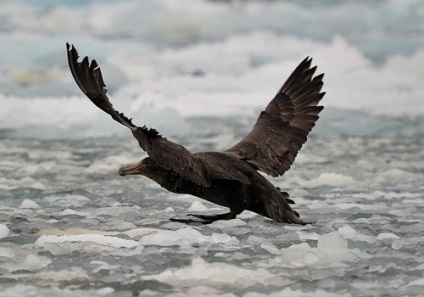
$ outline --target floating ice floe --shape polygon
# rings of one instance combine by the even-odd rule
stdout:
[[[309,244],[305,242],[303,243],[292,245],[290,247],[279,250],[274,246],[269,244],[261,246],[273,254],[276,254],[277,256],[269,260],[267,266],[281,266],[289,268],[310,267],[344,267],[346,262],[354,261],[364,255],[357,249],[352,249],[348,248],[348,242],[343,236],[343,234],[350,234],[344,230],[340,230],[318,236],[317,247],[313,247]],[[317,238],[315,234],[312,238]]]
[[[208,208],[201,202],[196,200],[196,202],[195,200],[187,211],[190,212],[203,212],[208,210]]]
[[[338,187],[350,185],[355,183],[356,182],[354,178],[353,177],[337,173],[322,173],[316,178],[309,181],[306,181],[302,186],[306,187],[310,187],[329,186]]]
[[[28,199],[24,199],[26,200],[23,200],[19,207],[19,208],[28,209],[38,209],[41,207],[37,204],[39,203],[33,202],[35,201]]]
[[[237,266],[225,263],[207,263],[201,257],[197,257],[192,260],[192,264],[186,267],[178,269],[169,269],[157,275],[154,275],[143,277],[144,279],[155,280],[172,284],[173,285],[182,287],[203,284],[215,284],[237,286],[244,286],[244,287],[256,285],[277,285],[281,286],[291,283],[288,280],[273,274],[264,269],[260,268],[254,270],[246,268],[242,268]]]
[[[189,246],[193,244],[223,244],[227,246],[236,245],[240,242],[234,237],[226,234],[220,233],[214,233],[210,236],[203,235],[202,233],[191,227],[188,226],[174,231],[172,230],[160,230],[155,233],[149,234],[144,236],[140,239],[140,243],[144,245],[148,245],[171,246],[175,245],[185,247]]]
[[[101,245],[110,246],[116,248],[133,248],[140,245],[140,243],[136,241],[117,237],[101,235],[102,234],[80,234],[78,235],[61,235],[57,236],[53,235],[43,235],[39,237],[35,243],[35,245],[42,247],[51,244],[60,244],[70,242],[76,242],[89,243],[97,245]]]
[[[12,271],[16,271],[20,270],[25,271],[34,271],[42,269],[44,267],[48,266],[51,262],[51,260],[46,257],[42,256],[39,256],[35,254],[29,254],[23,259],[16,259],[16,257],[11,260],[4,262],[0,265],[1,268],[6,269]]]
[[[9,232],[9,228],[5,225],[4,224],[0,224],[0,239],[5,237],[8,236]]]

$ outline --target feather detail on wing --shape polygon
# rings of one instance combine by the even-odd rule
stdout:
[[[311,58],[305,58],[289,77],[274,98],[268,105],[265,110],[261,112],[253,128],[246,137],[234,146],[225,151],[245,160],[263,172],[272,176],[277,176],[281,175],[290,168],[298,152],[306,141],[309,133],[314,126],[319,117],[318,116],[323,107],[317,105],[325,93],[321,92],[323,74],[313,77],[316,67],[311,67]]]
[[[100,68],[95,60],[90,61],[86,56],[81,62],[77,62],[79,57],[75,47],[67,44],[67,51],[69,66],[73,76],[77,84],[85,95],[99,108],[111,116],[116,121],[129,128],[141,147],[151,158],[158,165],[175,172],[185,178],[195,183],[206,187],[210,186],[211,182],[204,162],[197,157],[182,146],[172,142],[163,137],[154,129],[149,129],[145,126],[141,127],[136,126],[122,113],[116,111],[106,95],[107,91],[102,76]]]

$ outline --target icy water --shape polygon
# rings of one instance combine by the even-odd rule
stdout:
[[[0,5],[0,202],[0,296],[244,296],[424,296],[424,220],[423,216],[424,146],[424,0],[350,1],[346,0],[306,1],[98,0],[1,0]],[[316,74],[324,73],[324,111],[289,173],[270,181],[289,193],[296,202],[295,208],[310,225],[298,226],[280,224],[246,211],[235,220],[207,225],[185,225],[168,221],[173,217],[184,217],[188,213],[220,213],[226,210],[190,196],[171,194],[143,177],[118,177],[117,170],[121,165],[138,160],[145,156],[127,130],[102,113],[81,94],[68,69],[65,48],[66,41],[74,44],[82,57],[88,55],[100,64],[113,106],[134,119],[134,123],[155,128],[165,136],[185,145],[193,151],[222,150],[234,144],[250,130],[256,118],[298,63],[309,55],[318,67]]]
[[[307,144],[290,172],[272,182],[290,193],[302,218],[313,223],[306,226],[280,224],[247,211],[234,220],[204,225],[186,225],[168,221],[172,217],[182,217],[189,213],[217,213],[225,210],[187,195],[177,195],[167,192],[144,177],[121,177],[116,174],[118,166],[143,156],[137,145],[131,138],[66,141],[52,141],[5,139],[0,142],[0,194],[2,198],[0,233],[0,270],[1,296],[283,296],[420,296],[424,286],[424,217],[423,196],[424,165],[423,138],[404,136],[358,137],[315,135]],[[227,139],[217,135],[201,135],[195,142],[190,139],[179,139],[193,150],[210,150],[231,142],[242,132],[235,126],[226,129]]]

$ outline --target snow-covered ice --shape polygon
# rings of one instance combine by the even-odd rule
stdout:
[[[422,296],[424,267],[424,137],[424,76],[423,1],[261,1],[153,0],[93,1],[7,1],[0,2],[0,97],[0,296],[223,296],[227,297],[298,296]],[[289,193],[296,203],[294,207],[309,224],[305,226],[279,224],[248,211],[229,221],[187,225],[169,221],[170,217],[184,217],[189,213],[223,213],[225,209],[190,196],[170,194],[144,177],[118,177],[117,168],[145,156],[127,130],[114,122],[84,98],[72,79],[66,62],[65,45],[67,41],[75,44],[81,54],[95,58],[101,66],[113,105],[134,119],[135,123],[150,126],[194,151],[221,150],[230,147],[251,128],[260,110],[264,108],[294,67],[306,56],[313,57],[319,73],[324,72],[325,108],[317,125],[288,173],[270,181]]]

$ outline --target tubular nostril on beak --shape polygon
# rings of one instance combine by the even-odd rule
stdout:
[[[126,175],[124,167],[120,167],[122,168],[119,168],[118,173],[120,176],[125,176]]]

